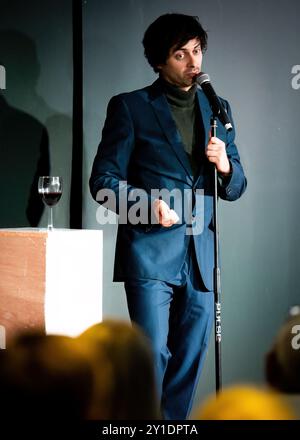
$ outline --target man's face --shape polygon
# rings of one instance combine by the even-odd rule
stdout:
[[[194,83],[196,75],[201,72],[202,57],[202,53],[200,41],[197,37],[188,41],[185,45],[178,49],[172,48],[167,59],[165,64],[159,65],[158,68],[163,78],[172,84],[177,86],[181,89],[186,91],[190,89]]]

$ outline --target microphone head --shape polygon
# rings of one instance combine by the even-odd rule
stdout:
[[[196,81],[200,86],[205,83],[210,82],[210,78],[209,75],[203,72],[200,72],[196,79]]]

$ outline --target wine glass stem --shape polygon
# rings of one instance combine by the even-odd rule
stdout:
[[[52,206],[49,207],[48,218],[48,229],[51,230],[53,229],[53,219]]]

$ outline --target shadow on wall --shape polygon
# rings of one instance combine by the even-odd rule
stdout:
[[[0,227],[37,226],[43,213],[43,204],[37,193],[37,184],[39,175],[48,175],[49,171],[48,136],[45,127],[34,118],[27,114],[8,105],[4,98],[0,94],[0,152],[1,156],[0,167],[0,186],[2,189],[0,217]]]
[[[37,191],[37,184],[39,175],[59,175],[63,177],[64,185],[64,193],[59,205],[59,216],[58,227],[69,226],[69,200],[68,196],[70,183],[72,140],[72,126],[70,117],[59,113],[50,107],[36,91],[37,82],[40,75],[40,68],[35,44],[26,34],[13,30],[2,30],[0,34],[0,64],[6,67],[6,89],[0,92],[0,180],[2,191],[2,206],[0,212],[0,227],[15,227],[38,226],[43,216],[44,208]]]
[[[40,122],[28,114],[9,105],[4,96],[6,92],[0,95],[0,152],[1,156],[0,167],[0,183],[2,190],[0,217],[0,227],[37,226],[43,213],[43,204],[36,192],[38,175],[47,175],[49,171],[49,146],[47,130]],[[25,88],[37,81],[38,71],[33,43],[26,37],[23,45],[21,34],[6,31],[0,33],[0,64],[5,66],[9,77],[14,70],[14,60],[18,60],[19,65],[26,61],[31,68],[26,69],[24,76],[20,69],[12,75],[12,79],[22,81]],[[13,80],[8,87],[13,87]]]

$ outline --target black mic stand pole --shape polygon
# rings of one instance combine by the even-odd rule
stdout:
[[[220,279],[219,256],[219,239],[218,216],[218,178],[216,166],[214,166],[214,180],[213,203],[213,213],[214,235],[214,271],[213,275],[214,299],[214,317],[215,339],[215,370],[216,392],[217,393],[221,390],[222,386],[221,352],[221,286]],[[217,121],[215,115],[211,119],[211,137],[217,137]]]

